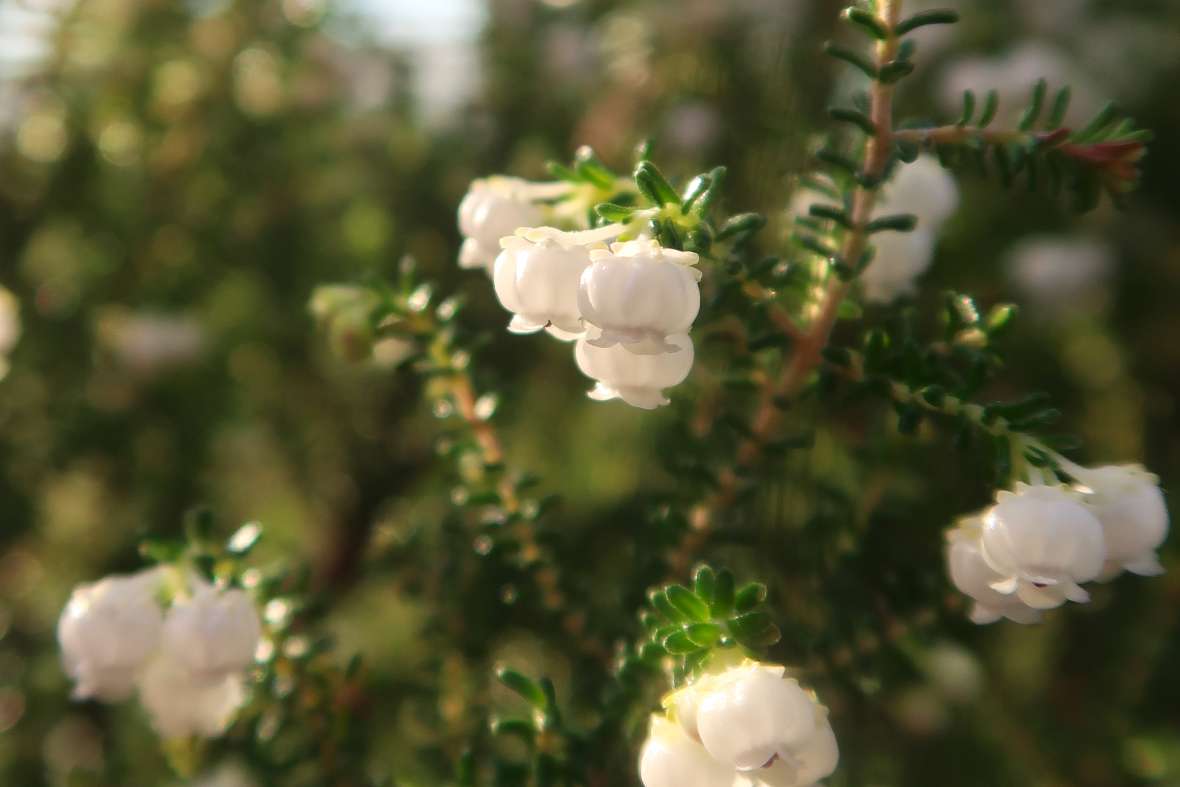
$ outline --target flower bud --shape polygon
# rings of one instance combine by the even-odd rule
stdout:
[[[138,674],[156,648],[160,638],[163,616],[156,594],[163,579],[159,568],[127,576],[112,576],[75,589],[58,622],[57,632],[66,671],[76,683],[72,695],[76,699],[93,698],[109,702],[125,699],[131,692]]]
[[[485,268],[489,270],[500,251],[500,238],[513,235],[519,227],[534,227],[542,223],[542,211],[530,198],[530,184],[517,178],[501,177],[474,180],[458,209],[459,228],[465,239],[460,252],[459,263],[462,268]]]
[[[190,598],[177,600],[169,611],[164,623],[162,649],[169,660],[187,669],[199,680],[209,681],[246,670],[253,662],[261,631],[260,621],[252,600],[246,592],[237,589],[219,590],[200,580]]]
[[[1102,526],[1076,493],[1063,486],[1031,486],[1018,483],[1015,492],[999,492],[995,505],[984,514],[980,544],[983,560],[1001,577],[990,586],[1004,595],[1014,594],[1027,605],[1036,609],[1054,608],[1070,600],[1077,602],[1088,602],[1089,596],[1079,583],[1095,579],[1101,571],[1106,557]]]
[[[169,652],[160,652],[148,665],[139,681],[139,699],[157,733],[164,739],[183,738],[193,736],[214,737],[223,733],[246,698],[242,673],[229,673],[206,679],[194,674],[185,663],[179,662]]]
[[[811,699],[794,679],[783,679],[784,668],[751,664],[727,670],[704,689],[697,710],[697,727],[703,746],[713,758],[740,771],[759,769],[771,764],[775,757],[789,758],[794,750],[807,742],[816,731],[815,708]]]
[[[984,561],[980,542],[982,531],[982,517],[975,516],[963,519],[958,527],[948,532],[946,560],[950,579],[957,589],[972,599],[973,603],[969,616],[972,621],[981,625],[991,623],[1004,618],[1023,624],[1039,622],[1042,614],[1027,605],[1015,595],[1006,595],[993,589],[992,585],[1004,579]]]
[[[667,337],[668,345],[677,351],[656,355],[637,355],[617,345],[606,348],[597,346],[585,338],[578,340],[575,350],[575,356],[578,367],[584,374],[596,380],[596,387],[588,393],[591,399],[602,401],[618,398],[633,406],[643,409],[652,409],[669,403],[662,389],[678,385],[687,377],[693,365],[694,353],[692,340],[685,334]]]
[[[660,716],[652,716],[649,736],[641,751],[639,766],[641,781],[644,787],[733,787],[735,774],[733,769],[713,759],[699,744],[687,737],[677,725]]]
[[[1112,466],[1087,469],[1078,473],[1079,488],[1091,510],[1102,525],[1106,548],[1106,565],[1102,574],[1109,579],[1124,570],[1141,575],[1157,575],[1165,572],[1155,552],[1167,536],[1169,524],[1167,508],[1156,477],[1138,465]]]
[[[590,263],[589,250],[576,242],[577,235],[542,226],[501,240],[502,251],[495,261],[493,277],[496,294],[503,306],[515,314],[508,327],[513,333],[531,333],[546,328],[552,335],[564,340],[576,338],[584,331],[578,304],[579,281],[582,273]]]
[[[699,281],[701,273],[694,267],[699,255],[663,248],[657,241],[646,239],[613,244],[610,249],[591,250],[591,265],[582,273],[578,298],[579,309],[585,322],[600,330],[589,342],[596,347],[607,348],[619,345],[636,354],[656,354],[674,352],[676,347],[669,342],[669,336],[686,333],[696,318],[700,305]]]

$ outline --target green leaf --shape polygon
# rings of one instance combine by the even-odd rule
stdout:
[[[602,203],[595,206],[595,212],[602,218],[608,222],[614,223],[619,222],[625,222],[630,220],[635,208],[609,203]]]
[[[727,625],[733,638],[741,644],[752,649],[764,648],[777,643],[781,638],[781,633],[768,614],[762,611],[755,611],[742,614],[730,620]]]
[[[884,24],[873,14],[861,8],[852,6],[847,8],[842,12],[842,16],[845,20],[858,26],[867,34],[876,40],[885,40],[890,36]]]
[[[766,585],[760,582],[750,582],[742,586],[735,596],[734,608],[737,612],[742,613],[751,611],[766,600],[767,596],[767,589]]]
[[[720,626],[714,623],[696,623],[688,626],[684,629],[690,640],[702,648],[708,648],[713,646],[718,643],[721,638],[722,632]]]
[[[843,227],[847,228],[851,228],[851,221],[845,212],[841,209],[834,206],[825,205],[816,203],[809,206],[809,215],[821,219],[830,220]]]
[[[911,232],[917,227],[917,217],[912,214],[896,214],[879,218],[872,221],[867,225],[866,229],[869,234],[886,231]]]
[[[825,53],[832,57],[851,64],[870,78],[877,78],[878,72],[874,65],[864,56],[852,50],[848,49],[828,41],[824,46]]]
[[[881,67],[878,76],[879,81],[885,84],[893,84],[899,81],[913,72],[915,67],[911,61],[898,59],[888,62]]]
[[[962,127],[969,125],[974,114],[975,108],[975,96],[974,92],[970,90],[966,90],[963,95],[963,109],[959,119],[955,125]]]
[[[728,569],[722,568],[716,572],[716,576],[713,601],[711,603],[711,609],[714,616],[721,617],[728,615],[733,608],[734,602],[735,580],[733,574]]]
[[[689,635],[685,630],[675,631],[663,641],[663,645],[666,651],[671,655],[683,655],[695,652],[701,648]]]
[[[946,9],[936,9],[915,14],[899,23],[894,29],[895,36],[903,36],[923,26],[945,24],[953,24],[959,21],[959,15],[957,11]]]
[[[649,592],[649,600],[655,609],[668,620],[677,623],[682,622],[686,622],[687,616],[683,615],[671,602],[663,589],[656,589]]]
[[[708,188],[691,204],[686,204],[684,210],[690,210],[695,216],[704,216],[708,213],[720,192],[727,174],[727,169],[723,166],[719,166],[711,170],[708,176],[711,182]]]
[[[611,189],[615,187],[616,175],[598,159],[592,148],[582,145],[575,153],[575,171],[581,179],[604,189]]]
[[[170,539],[160,539],[150,538],[139,542],[138,551],[141,557],[156,563],[171,563],[180,559],[184,554],[186,546],[183,542]]]
[[[686,587],[675,583],[665,588],[666,595],[670,603],[687,618],[698,621],[707,621],[711,618],[708,605],[700,598]]]
[[[530,746],[534,743],[536,735],[536,729],[532,721],[519,718],[510,718],[508,719],[493,719],[489,725],[492,734],[518,737]]]
[[[1055,129],[1061,127],[1067,113],[1071,98],[1071,89],[1068,85],[1059,90],[1054,99],[1046,125],[1050,129]]]
[[[657,206],[662,206],[671,204],[680,205],[681,201],[679,196],[653,163],[649,161],[643,161],[637,167],[634,174],[636,184],[642,194],[652,203]]]
[[[693,178],[686,187],[683,193],[683,206],[685,211],[690,211],[696,201],[706,193],[712,185],[712,178],[706,174],[702,174]]]
[[[743,240],[751,236],[763,228],[766,223],[766,218],[759,213],[743,213],[730,217],[723,225],[716,235],[717,241],[723,241],[731,238]]]
[[[716,574],[710,566],[702,564],[696,570],[694,574],[694,590],[697,596],[709,603],[713,602],[716,582]]]
[[[1034,86],[1030,103],[1023,113],[1018,124],[1019,131],[1027,131],[1033,128],[1039,118],[1043,108],[1047,85],[1046,81],[1042,77]]]
[[[1008,327],[1018,311],[1018,307],[1012,304],[1001,304],[994,307],[990,310],[986,319],[986,329],[989,334],[998,334]]]
[[[977,124],[979,128],[986,128],[994,119],[998,111],[999,103],[998,93],[994,88],[987,93],[985,98],[983,107]]]
[[[875,136],[877,132],[876,126],[870,118],[864,113],[854,109],[836,107],[828,108],[828,115],[837,121],[849,123],[858,127],[867,135],[871,136]]]
[[[547,708],[546,696],[541,686],[538,682],[507,666],[501,666],[496,671],[496,677],[502,684],[520,696],[533,707],[543,711]]]

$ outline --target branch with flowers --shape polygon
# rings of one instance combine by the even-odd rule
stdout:
[[[581,565],[549,515],[552,499],[531,496],[537,478],[511,466],[477,348],[483,332],[467,323],[460,295],[441,298],[408,260],[393,283],[321,286],[310,307],[337,354],[360,363],[382,357],[421,380],[429,406],[442,425],[436,444],[451,484],[437,542],[415,545],[421,562],[444,566],[420,591],[432,601],[429,631],[461,642],[459,662],[482,675],[462,698],[440,755],[453,759],[457,785],[611,785],[634,782],[635,760],[643,787],[811,787],[837,771],[839,718],[798,682],[829,679],[841,669],[835,653],[852,636],[774,612],[790,601],[702,561],[738,537],[754,496],[781,472],[780,459],[801,447],[845,401],[892,407],[900,433],[915,433],[926,423],[950,426],[965,447],[982,445],[996,465],[994,503],[960,518],[945,536],[948,581],[970,599],[973,622],[1038,622],[1046,610],[1089,599],[1085,584],[1123,573],[1156,574],[1169,519],[1157,479],[1138,466],[1081,466],[1044,430],[1056,414],[1042,395],[981,404],[1002,365],[1003,333],[1016,312],[1006,303],[983,310],[968,295],[949,293],[939,314],[941,336],[922,342],[922,317],[892,304],[916,290],[935,253],[939,231],[958,209],[959,189],[948,169],[971,161],[1036,185],[1042,171],[1051,187],[1069,185],[1085,208],[1103,191],[1117,197],[1134,186],[1147,135],[1108,108],[1079,132],[1063,127],[1068,89],[1049,102],[1040,82],[1017,129],[994,130],[995,93],[978,108],[970,93],[955,125],[920,127],[896,121],[897,86],[914,70],[912,31],[957,18],[943,11],[904,15],[902,0],[870,0],[849,6],[842,16],[869,47],[830,45],[827,52],[868,77],[866,92],[829,112],[837,124],[790,201],[794,232],[781,254],[762,254],[764,216],[724,210],[725,169],[717,166],[675,185],[643,150],[625,177],[583,147],[545,183],[500,174],[474,181],[458,207],[458,264],[495,293],[515,342],[562,341],[589,383],[588,398],[648,411],[666,408],[676,448],[665,456],[672,480],[650,509],[649,530],[631,535],[617,595],[606,600],[586,592],[594,567]],[[66,662],[83,696],[123,699],[135,685],[161,736],[187,742],[172,753],[179,772],[188,772],[204,738],[235,739],[233,719],[264,743],[299,721],[315,737],[326,784],[363,783],[344,753],[353,709],[342,700],[357,672],[305,659],[321,648],[284,628],[296,598],[263,593],[260,578],[214,550],[165,551],[164,569],[80,591],[61,619]],[[493,624],[468,608],[487,600],[513,610],[511,624],[559,644],[584,670],[574,697],[560,697],[555,680],[493,662]],[[873,632],[892,644],[902,624],[874,597]],[[489,699],[494,678],[523,702],[526,712],[503,713]],[[192,688],[181,717],[161,698],[160,685]],[[784,663],[806,651],[781,633],[814,643],[806,670]],[[441,694],[451,662],[429,666],[431,690]],[[635,620],[618,609],[647,598]],[[255,702],[246,705],[245,675],[251,675]]]

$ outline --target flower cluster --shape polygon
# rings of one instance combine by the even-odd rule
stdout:
[[[20,337],[21,327],[19,312],[19,303],[9,290],[0,285],[0,380],[6,376],[8,369],[8,356]]]
[[[597,383],[589,395],[596,400],[620,399],[638,408],[651,409],[668,403],[663,390],[681,383],[690,372],[694,357],[692,339],[687,335],[700,309],[698,254],[672,249],[633,229],[634,218],[629,222],[575,230],[535,225],[545,217],[537,195],[553,196],[563,184],[536,184],[499,177],[476,181],[459,207],[459,224],[465,238],[459,264],[468,268],[486,264],[493,242],[499,250],[490,265],[496,296],[513,316],[507,329],[520,334],[544,331],[561,340],[574,342],[577,367]],[[585,214],[566,205],[564,216]]]
[[[952,584],[972,599],[971,620],[982,625],[1003,618],[1026,624],[1039,621],[1044,610],[1059,607],[1068,601],[1087,602],[1090,595],[1081,585],[1092,580],[1108,581],[1124,571],[1151,576],[1164,572],[1155,552],[1166,537],[1170,520],[1157,478],[1136,465],[1081,468],[1071,464],[1068,469],[1074,484],[1017,484],[1014,491],[999,491],[994,504],[984,512],[963,518],[948,534],[947,561]]]
[[[177,568],[160,566],[131,575],[116,575],[75,588],[56,627],[65,669],[75,683],[73,698],[116,702],[126,700],[135,692],[158,733],[166,739],[221,735],[245,699],[245,673],[254,660],[261,633],[260,621],[251,597],[241,590],[217,587],[192,574],[185,575]]]
[[[706,675],[665,698],[666,715],[653,715],[649,735],[640,755],[640,776],[644,787],[810,787],[836,770],[839,748],[824,707],[793,679],[785,678],[785,668],[748,661],[716,673]]]

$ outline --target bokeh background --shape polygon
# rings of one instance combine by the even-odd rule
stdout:
[[[767,213],[766,250],[784,249],[789,198],[833,94],[855,86],[847,69],[819,55],[820,43],[837,33],[838,2],[805,0],[0,0],[0,283],[19,301],[19,329],[0,388],[0,785],[118,785],[177,784],[136,706],[72,705],[53,641],[56,617],[74,584],[139,565],[138,540],[180,533],[183,512],[199,502],[213,506],[228,535],[237,522],[260,520],[267,528],[259,559],[310,564],[342,656],[360,651],[370,666],[366,714],[372,771],[405,786],[446,784],[454,757],[498,702],[483,674],[497,658],[552,676],[573,705],[593,694],[595,678],[565,647],[560,631],[531,626],[511,577],[492,577],[491,595],[440,627],[440,603],[425,590],[471,546],[446,528],[450,469],[434,455],[439,426],[416,378],[385,361],[348,365],[316,331],[306,303],[317,283],[388,278],[406,254],[445,292],[466,291],[469,323],[492,331],[479,359],[484,380],[504,393],[499,419],[513,464],[542,472],[546,489],[562,494],[555,541],[607,644],[634,631],[647,506],[675,483],[659,462],[671,416],[588,402],[565,346],[499,331],[505,317],[481,276],[456,270],[455,207],[472,177],[500,170],[535,178],[582,143],[622,170],[645,137],[666,172],[681,178],[718,163],[730,168],[726,208]],[[971,627],[941,577],[941,528],[990,497],[982,458],[957,455],[938,433],[901,439],[887,410],[843,404],[708,554],[768,583],[787,636],[779,655],[809,668],[832,712],[844,759],[832,785],[1180,785],[1180,549],[1166,547],[1167,577],[1123,578],[1039,627]],[[1180,486],[1180,308],[1180,102],[1180,6],[1170,0],[959,1],[964,23],[917,33],[919,73],[903,84],[901,114],[953,119],[962,89],[996,87],[1013,110],[1038,77],[1073,85],[1077,118],[1113,97],[1155,135],[1141,188],[1120,213],[1107,204],[1082,218],[1050,199],[970,176],[917,303],[930,306],[945,287],[1023,306],[997,395],[1046,389],[1065,412],[1062,428],[1084,438],[1083,460],[1143,461],[1174,491]],[[203,778],[205,784],[315,784],[240,757]],[[815,488],[837,489],[856,504],[818,504]],[[621,742],[614,773],[627,774],[636,741]],[[825,634],[792,638],[793,620]]]

